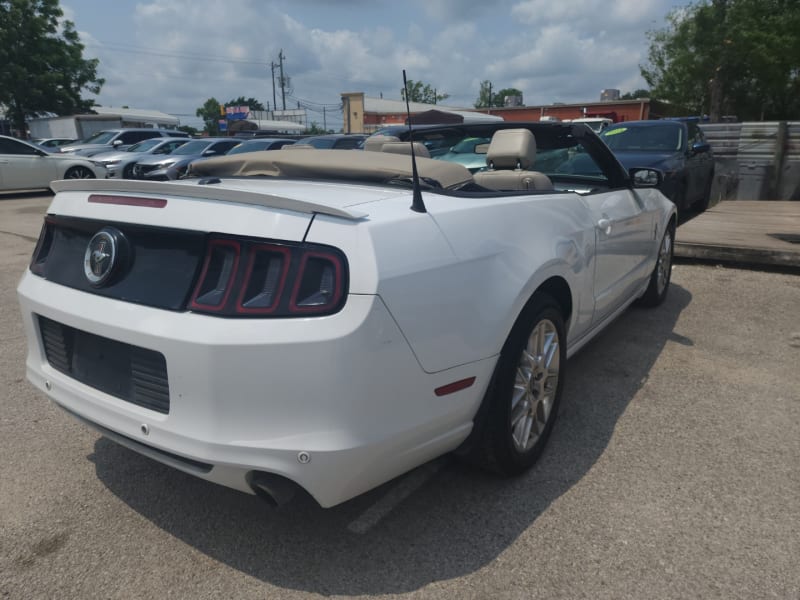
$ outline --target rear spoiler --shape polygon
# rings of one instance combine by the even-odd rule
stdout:
[[[141,193],[163,196],[207,199],[235,203],[255,205],[310,214],[320,213],[352,220],[360,220],[369,214],[361,211],[335,207],[310,201],[289,198],[263,193],[226,188],[219,185],[199,185],[200,180],[186,180],[171,182],[132,180],[91,179],[71,179],[53,181],[50,186],[55,193],[69,192]]]

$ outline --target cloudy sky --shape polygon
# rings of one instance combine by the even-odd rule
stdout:
[[[688,2],[675,0],[404,0],[157,0],[61,0],[66,17],[74,22],[86,47],[85,57],[100,59],[99,74],[107,80],[95,102],[101,105],[155,109],[180,116],[182,123],[197,126],[195,111],[209,96],[225,102],[239,96],[254,97],[266,104],[273,102],[272,64],[283,49],[285,74],[291,78],[291,92],[287,97],[287,109],[301,103],[311,109],[310,120],[323,124],[323,111],[329,128],[341,128],[340,92],[363,91],[369,96],[399,99],[403,68],[410,79],[421,80],[450,95],[447,105],[470,107],[477,99],[480,82],[489,79],[496,90],[512,86],[523,91],[525,104],[595,101],[603,88],[620,88],[623,92],[645,87],[638,70],[647,53],[646,31],[663,27],[667,12]]]

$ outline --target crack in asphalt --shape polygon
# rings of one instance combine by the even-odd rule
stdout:
[[[37,242],[38,240],[38,236],[36,237],[26,235],[8,231],[0,230],[0,234],[5,234],[21,238],[28,241]]]

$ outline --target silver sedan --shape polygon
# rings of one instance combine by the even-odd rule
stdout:
[[[49,189],[52,181],[63,179],[80,179],[105,178],[105,169],[97,166],[87,159],[70,155],[51,153],[33,144],[6,136],[0,136],[0,192],[19,192],[23,191]]]

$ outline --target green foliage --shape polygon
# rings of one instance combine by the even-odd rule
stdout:
[[[667,28],[647,33],[650,45],[647,65],[641,66],[641,73],[651,88],[653,96],[682,105],[697,113],[709,113],[713,122],[723,114],[735,114],[742,120],[765,119],[791,119],[800,117],[800,5],[797,0],[702,0],[697,3],[670,13]]]
[[[199,131],[195,128],[187,125],[177,126],[177,130],[184,132],[188,134],[193,137],[197,135]]]
[[[332,129],[326,130],[320,126],[317,122],[312,121],[310,126],[304,131],[305,134],[310,135],[321,135],[334,133]]]
[[[84,47],[71,21],[61,21],[63,14],[58,0],[0,0],[0,103],[8,106],[8,116],[17,130],[25,131],[25,119],[44,113],[70,114],[89,111],[95,102],[81,98],[82,91],[98,94],[105,80],[97,76],[98,59],[83,59]]]
[[[641,89],[637,89],[632,92],[627,92],[619,97],[622,100],[632,100],[646,98],[652,98],[650,90]]]
[[[256,99],[251,97],[247,98],[242,96],[231,100],[224,105],[227,106],[247,106],[253,111],[265,111],[266,109],[262,103]]]
[[[203,106],[196,110],[196,116],[202,118],[205,123],[205,130],[209,135],[214,136],[219,135],[219,129],[218,120],[223,118],[220,109],[220,103],[216,98],[212,97],[204,102]]]
[[[431,104],[436,104],[440,101],[448,98],[450,94],[440,94],[430,85],[419,81],[407,80],[408,96],[409,102],[415,102]],[[405,87],[401,91],[401,99],[405,101],[406,97]]]
[[[505,98],[508,96],[522,96],[522,92],[515,88],[505,88],[498,90],[493,90],[492,81],[485,80],[480,83],[479,95],[474,105],[475,108],[480,108],[501,107],[505,106]]]
[[[515,88],[504,88],[493,94],[495,103],[494,106],[505,106],[505,101],[506,97],[513,96],[523,96],[522,91]]]

